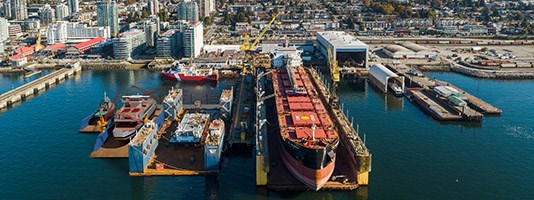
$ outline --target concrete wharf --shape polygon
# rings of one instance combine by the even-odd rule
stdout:
[[[58,85],[63,80],[65,80],[81,71],[81,68],[78,62],[69,66],[62,68],[42,77],[35,80],[31,82],[25,84],[12,90],[0,95],[0,109],[9,108],[13,106],[17,102],[23,102],[31,97],[35,96],[41,91],[49,89],[53,86]]]
[[[436,80],[436,84],[438,85],[449,86],[455,88],[460,93],[464,93],[467,97],[467,101],[468,105],[477,111],[482,113],[485,114],[499,114],[503,111],[482,100],[473,95],[472,95],[457,87],[449,83],[442,81]]]

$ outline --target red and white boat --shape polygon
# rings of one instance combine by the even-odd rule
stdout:
[[[194,67],[193,65],[175,64],[170,68],[161,72],[164,80],[169,80],[181,82],[191,82],[212,81],[218,81],[218,75],[217,71],[211,68],[207,69]]]

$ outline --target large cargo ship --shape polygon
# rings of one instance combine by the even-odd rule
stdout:
[[[116,112],[116,116],[114,120],[115,125],[113,131],[113,137],[118,140],[127,139],[133,136],[138,128],[143,125],[144,121],[148,120],[152,117],[156,110],[157,105],[155,100],[149,96],[143,95],[132,95],[128,96],[124,96],[120,99],[123,103],[123,107]]]
[[[158,137],[157,133],[159,129],[158,125],[154,122],[151,121],[146,123],[137,130],[135,135],[129,144],[128,149],[129,164],[130,172],[143,172],[149,163],[150,159],[158,145]]]
[[[169,80],[181,82],[193,82],[214,81],[218,81],[218,75],[217,71],[212,68],[206,69],[198,68],[192,65],[179,64],[175,64],[170,68],[161,72],[164,80]]]
[[[287,168],[294,176],[308,187],[314,190],[319,190],[330,178],[334,170],[336,158],[336,152],[339,142],[339,136],[337,131],[334,127],[332,120],[325,108],[318,95],[317,91],[305,70],[302,66],[293,67],[285,65],[285,67],[273,70],[273,83],[275,94],[275,99],[281,138],[279,146],[282,160]]]

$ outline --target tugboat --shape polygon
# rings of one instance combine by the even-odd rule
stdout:
[[[174,65],[170,68],[166,70],[162,71],[162,76],[164,80],[169,80],[181,82],[192,82],[213,81],[218,81],[218,75],[217,71],[212,69],[213,68],[205,69],[197,68],[191,64],[187,65],[178,63]]]
[[[99,132],[106,127],[108,120],[113,117],[113,116],[115,112],[115,103],[114,103],[110,100],[105,92],[104,91],[104,96],[99,106],[95,112],[88,116],[83,120],[82,119],[82,124],[80,128],[80,132]]]

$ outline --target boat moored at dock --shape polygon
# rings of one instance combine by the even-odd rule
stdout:
[[[162,76],[164,80],[168,80],[182,82],[193,82],[214,81],[218,81],[219,77],[217,71],[212,68],[205,69],[196,67],[191,64],[187,65],[179,63],[174,65],[170,68],[166,70],[162,71]]]
[[[106,94],[104,92],[104,96],[99,106],[96,110],[95,112],[83,119],[80,128],[80,132],[95,132],[99,133],[105,130],[106,127],[108,123],[108,120],[114,116],[115,112],[115,103],[110,100]]]
[[[274,70],[273,75],[273,85],[275,93],[275,99],[281,138],[280,152],[283,163],[292,174],[309,188],[315,190],[319,190],[330,178],[334,170],[336,158],[336,152],[339,142],[339,137],[337,131],[334,127],[331,119],[319,97],[316,89],[303,67],[287,67]]]
[[[113,137],[118,140],[128,139],[133,136],[138,128],[143,125],[144,121],[150,119],[155,112],[157,107],[156,102],[152,97],[145,95],[131,95],[129,96],[123,96],[121,99],[123,103],[123,107],[116,112],[116,116],[114,120],[115,124],[113,131]]]

